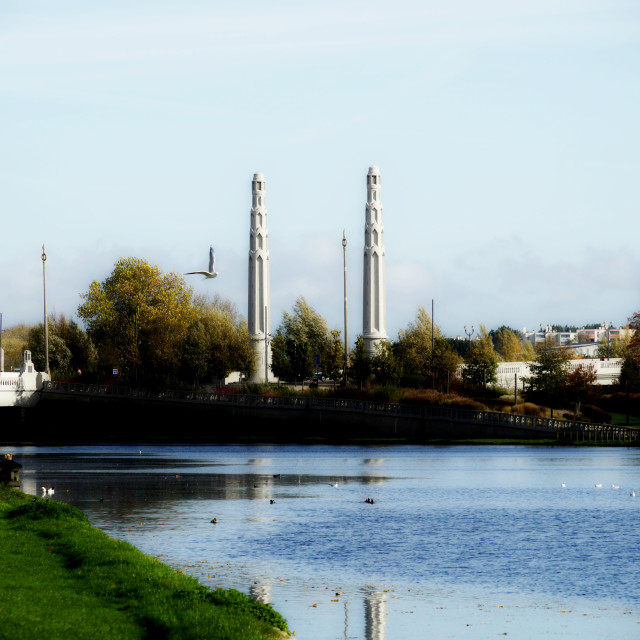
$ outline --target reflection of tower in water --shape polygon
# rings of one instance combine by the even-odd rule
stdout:
[[[271,601],[271,584],[267,583],[261,583],[256,581],[250,585],[249,589],[249,593],[252,598],[264,604],[269,604]]]
[[[386,636],[386,632],[385,628],[386,622],[386,605],[385,594],[380,592],[370,592],[365,595],[364,603],[365,609],[365,636],[366,640],[384,640]]]

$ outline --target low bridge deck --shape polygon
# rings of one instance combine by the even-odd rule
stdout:
[[[278,410],[286,412],[303,412],[309,415],[323,415],[325,420],[330,420],[332,415],[344,417],[350,414],[354,416],[364,416],[371,420],[396,418],[394,426],[403,421],[424,424],[457,424],[497,430],[502,432],[529,433],[531,437],[578,441],[640,441],[640,430],[631,427],[563,420],[489,411],[433,406],[404,404],[309,396],[274,396],[239,394],[215,392],[167,391],[156,392],[143,389],[115,386],[82,384],[50,381],[44,383],[43,391],[44,397],[87,399],[92,398],[142,400],[155,403],[183,403],[191,405],[205,405],[261,411]]]

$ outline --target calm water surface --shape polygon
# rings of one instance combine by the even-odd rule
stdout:
[[[640,638],[640,450],[615,448],[472,447],[192,446],[144,446],[6,447],[23,466],[22,490],[39,496],[41,486],[55,486],[54,498],[82,508],[93,524],[213,586],[234,587],[271,604],[286,617],[297,638],[306,640],[347,639],[461,638],[475,639],[507,635],[512,638]]]

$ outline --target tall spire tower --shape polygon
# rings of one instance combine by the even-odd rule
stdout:
[[[270,318],[270,279],[267,220],[267,211],[265,203],[266,186],[263,174],[258,172],[254,174],[252,184],[252,198],[249,263],[248,302],[248,327],[255,353],[255,370],[250,382],[266,382],[273,378],[270,368],[271,364],[271,350],[269,344]]]
[[[384,248],[382,213],[382,205],[380,199],[380,173],[378,167],[370,166],[367,177],[367,195],[364,249],[363,290],[363,338],[365,342],[367,355],[371,356],[375,354],[377,344],[382,341],[387,340],[386,325],[385,253]]]

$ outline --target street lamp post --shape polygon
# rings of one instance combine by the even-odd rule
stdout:
[[[466,325],[464,327],[465,332],[468,337],[469,347],[470,349],[471,339],[471,338],[474,332],[474,326],[472,325],[470,330],[469,331]]]
[[[43,243],[42,249],[43,277],[44,312],[44,340],[45,362],[45,372],[48,376],[50,374],[49,361],[48,338],[48,325],[47,302],[46,279],[46,267],[45,267],[47,258],[45,250],[45,246]]]
[[[267,319],[268,321],[268,309],[265,304],[264,311],[264,319],[265,353],[264,357],[265,361],[265,384],[268,384],[268,370],[269,366],[268,359],[269,339],[268,326]]]
[[[4,371],[4,354],[2,346],[2,335],[3,331],[2,326],[2,314],[0,311],[0,373]]]
[[[607,332],[607,360],[611,359],[610,358],[610,329],[613,324],[612,322],[604,322],[603,324]]]
[[[343,231],[343,237],[342,241],[343,251],[344,286],[344,368],[343,375],[345,386],[347,382],[347,372],[349,361],[348,327],[348,314],[347,291],[347,265],[346,254],[347,242],[345,229]]]

